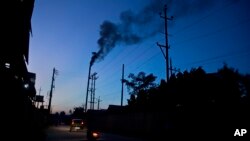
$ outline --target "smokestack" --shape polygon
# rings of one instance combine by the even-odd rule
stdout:
[[[87,86],[86,95],[85,108],[85,112],[87,112],[87,107],[88,99],[89,85],[90,76],[91,72],[91,68],[93,64],[92,58],[93,58],[94,54],[93,52],[93,55],[90,62],[89,67],[88,77],[87,82]]]
[[[92,55],[90,63],[90,68],[99,57],[101,53],[100,49],[99,52],[95,53],[97,52],[92,52]]]

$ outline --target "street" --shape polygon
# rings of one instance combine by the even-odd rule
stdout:
[[[65,125],[61,125],[57,126],[53,126],[49,127],[46,131],[46,136],[45,141],[87,141],[86,134],[86,128],[82,130],[80,130],[69,132],[69,126]],[[101,136],[101,138],[97,140],[108,141],[141,141],[143,140],[139,139],[128,137],[112,134],[106,133],[102,133]]]
[[[45,141],[76,141],[87,140],[86,137],[86,129],[82,130],[75,131],[71,132],[69,132],[70,127],[65,125],[61,125],[57,126],[53,126],[49,127],[46,131],[46,137]]]

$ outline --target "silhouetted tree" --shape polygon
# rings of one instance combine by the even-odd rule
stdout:
[[[250,74],[249,74],[242,76],[242,82],[243,86],[241,86],[242,97],[245,98],[249,98],[250,94]]]
[[[128,101],[128,105],[136,105],[140,107],[141,108],[145,107],[148,103],[149,97],[148,89],[149,90],[152,88],[156,87],[156,85],[154,82],[156,78],[157,77],[152,74],[147,75],[143,72],[139,72],[138,75],[130,74],[129,74],[128,78],[130,78],[130,80],[126,80],[126,78],[124,81],[127,86],[129,93],[131,96],[129,100]]]
[[[236,102],[239,102],[241,95],[239,84],[240,80],[240,75],[237,70],[235,70],[232,68],[230,68],[225,64],[223,68],[218,70],[218,73],[222,79],[222,84],[221,86],[224,92],[223,93],[223,102],[227,104],[232,104]]]
[[[54,125],[56,125],[56,127],[59,123],[59,117],[60,119],[59,114],[57,111],[54,115],[53,122],[54,120]]]
[[[66,115],[64,111],[61,111],[60,114],[61,117],[64,117]]]
[[[84,108],[82,107],[75,107],[73,111],[72,116],[74,118],[84,118]]]
[[[66,113],[63,111],[61,111],[59,115],[60,119],[60,123],[65,123],[65,119]]]
[[[134,94],[131,94],[130,97],[130,99],[128,99],[128,105],[135,105],[136,103],[136,99]]]
[[[72,114],[72,110],[70,108],[69,112],[70,116]]]

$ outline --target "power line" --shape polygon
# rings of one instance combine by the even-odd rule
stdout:
[[[160,52],[159,52],[155,49],[155,44],[150,45],[152,46],[148,46],[148,48],[146,48],[142,51],[141,51],[139,55],[137,55],[129,60],[130,63],[127,63],[129,67],[127,68],[131,71],[130,72],[134,70],[136,70],[147,63],[148,62],[158,55],[159,55]],[[97,87],[101,88],[100,87],[102,88],[108,86],[113,86],[109,84],[111,84],[118,81],[118,78],[112,77],[110,75],[118,74],[119,68],[114,70],[113,70],[112,74],[108,75],[107,75],[103,78],[107,78],[109,79],[105,79],[103,80],[107,80],[104,85],[100,85]],[[136,64],[136,60],[138,60],[144,56],[150,56],[147,54],[152,54],[152,52],[153,54],[152,56],[145,60],[145,59],[141,62],[139,63],[137,62],[137,65],[133,65],[135,62]],[[153,51],[153,50],[158,52],[156,52],[154,54]],[[135,67],[135,68],[132,67],[136,66]],[[113,81],[110,81],[111,80]],[[107,82],[108,81],[110,82]]]
[[[135,63],[137,63],[135,62],[141,59],[142,58],[146,58],[144,57],[149,55],[147,54],[152,54],[153,51],[151,50],[157,50],[154,48],[154,44],[151,45],[146,48],[144,49],[146,50],[141,51],[140,54],[139,54],[135,56],[128,61],[132,62],[127,64],[129,64],[129,66],[135,66],[137,65],[132,65]]]
[[[111,65],[117,63],[114,61],[117,61],[117,59],[120,55],[120,53],[121,55],[126,48],[124,47],[123,46],[122,50],[119,51],[115,56],[116,57],[112,57],[115,59],[113,59],[109,62],[105,61],[103,61],[107,63],[105,63],[101,66],[98,68],[100,68],[98,72],[100,75],[101,72],[105,72],[108,68],[108,66],[113,66]],[[119,46],[115,47],[117,48],[121,47]],[[112,53],[111,51],[110,53]],[[106,57],[108,57],[107,55]]]
[[[192,37],[188,39],[183,40],[176,44],[174,45],[179,45],[184,43],[190,41],[197,39],[204,38],[212,35],[216,35],[214,34],[217,33],[222,32],[228,29],[233,29],[231,28],[237,26],[238,29],[239,26],[237,25],[245,24],[249,22],[250,22],[250,18],[246,19],[245,19],[229,26],[225,27],[223,27],[212,32],[211,32],[204,34],[194,37]]]
[[[139,55],[135,56],[133,59],[132,58],[130,62],[132,63],[127,63],[130,65],[128,65],[129,67],[127,68],[131,68],[131,66],[137,66],[139,65],[134,65],[132,64],[137,62],[134,60],[137,60],[142,57],[146,55],[147,55],[147,53],[153,54],[152,53],[152,51],[150,50],[144,50],[144,52],[143,52]],[[108,81],[105,81],[105,84],[100,86],[103,87],[109,85],[114,82],[116,82],[119,80],[114,77],[111,77],[110,75],[106,75],[106,77],[102,79],[104,80],[112,80],[110,79],[114,80],[108,83],[106,82]],[[111,75],[113,76],[115,75],[113,74],[118,74],[118,71],[120,71],[119,67],[118,69],[115,69]],[[155,48],[150,48],[153,49],[155,50]],[[144,61],[146,64],[147,59],[146,61]]]
[[[250,54],[250,50],[243,50],[245,51],[233,52],[226,54],[222,55],[209,58],[201,60],[196,61],[189,63],[183,65],[189,65],[200,64],[202,65],[207,64],[212,62],[210,61],[214,62],[218,62],[216,61],[223,58],[229,58],[233,57],[235,58],[237,56],[242,57],[246,55],[249,55]]]
[[[117,94],[116,98],[120,98],[118,96],[120,93],[120,89],[118,89],[107,93],[101,96],[104,97],[108,97],[112,95],[116,95]]]
[[[106,64],[101,67],[99,68],[101,68],[100,71],[97,72],[100,74],[103,72],[106,72],[109,66],[114,66],[114,64],[118,63],[116,62],[123,64],[121,63],[123,59],[129,57],[129,56],[133,56],[133,55],[135,56],[137,52],[135,51],[138,50],[141,48],[141,44],[137,45],[137,47],[131,46],[124,46],[122,51],[120,51],[116,56],[116,58],[111,60],[111,62],[104,63]],[[123,50],[125,50],[126,48],[127,52],[129,53],[124,53]],[[121,58],[120,54],[122,54],[123,52],[123,56]],[[115,69],[117,70],[120,68]],[[129,50],[127,50],[128,49],[129,47]],[[134,54],[131,54],[132,53]]]
[[[110,69],[111,65],[112,67],[114,66],[118,66],[115,68],[112,68],[112,72],[113,72],[111,75],[117,74],[117,72],[121,70],[119,69],[118,65],[123,63],[125,62],[121,61],[125,59],[123,58],[127,58],[131,55],[131,51],[133,53],[132,56],[134,53],[134,57],[136,54],[135,54],[136,52],[134,51],[139,49],[139,46],[138,48],[134,47],[135,48],[130,48],[128,51],[128,53],[123,53],[124,55],[119,57],[118,59],[112,59],[117,61],[111,61],[114,63],[106,63],[106,65],[98,71],[99,75],[102,76],[102,79],[111,80],[109,79],[113,77],[109,77],[111,76],[107,75],[107,71],[109,73],[111,72]],[[118,53],[120,54],[123,52]],[[115,65],[116,63],[117,65]],[[107,70],[108,68],[109,70]],[[120,64],[117,64],[118,63]]]
[[[154,46],[153,45],[151,46],[146,46],[146,48],[141,48],[144,49],[144,50],[139,53],[141,54],[136,55],[137,52],[135,52],[133,56],[133,54],[131,55],[132,54],[127,54],[123,55],[126,57],[121,57],[119,62],[118,60],[119,65],[120,64],[122,64],[122,63],[121,59],[128,58],[130,59],[126,60],[126,64],[130,64],[127,66],[131,67],[129,66],[134,66],[132,65],[138,61],[135,60],[138,60],[143,57],[147,55],[149,53],[151,54],[153,49],[154,50],[156,49],[152,47]],[[113,69],[113,71],[111,75],[113,76],[113,75],[118,73],[120,71],[119,67],[115,67],[117,68]],[[110,80],[111,77],[107,75],[105,75],[103,79],[108,78]],[[136,48],[132,50],[139,49],[140,49],[140,48]],[[132,56],[134,57],[129,57]],[[109,70],[108,72],[110,72]]]
[[[206,19],[214,14],[219,12],[220,11],[224,10],[230,6],[231,6],[235,3],[232,1],[229,3],[228,3],[225,5],[213,11],[197,20],[192,23],[185,26],[181,28],[177,31],[172,34],[176,35],[188,29],[190,29],[190,28],[195,26],[196,25],[200,23]]]
[[[137,70],[146,64],[155,57],[159,55],[160,53],[161,52],[157,52],[154,54],[149,58],[142,63],[133,70]]]

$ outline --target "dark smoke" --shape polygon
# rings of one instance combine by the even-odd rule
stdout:
[[[130,45],[139,43],[148,38],[152,37],[162,31],[164,31],[163,21],[159,17],[159,13],[163,11],[164,5],[167,4],[168,10],[168,15],[170,15],[179,18],[186,16],[192,15],[203,12],[203,11],[213,7],[217,0],[151,0],[151,2],[140,11],[137,14],[130,10],[122,12],[120,15],[120,23],[114,23],[110,21],[105,21],[101,24],[100,29],[100,37],[97,42],[98,42],[99,48],[98,52],[95,53],[94,52],[90,64],[92,65],[98,60],[102,60],[117,44],[121,44]],[[238,1],[236,0],[230,0],[233,1]]]
[[[145,6],[142,10],[137,13],[135,13],[129,10],[125,11],[120,14],[120,23],[114,23],[110,21],[105,21],[101,24],[100,29],[100,37],[97,42],[99,46],[99,48],[98,52],[94,53],[93,54],[90,64],[93,65],[97,60],[101,60],[118,44],[133,45],[141,42],[147,38],[154,36],[154,35],[160,31],[160,27],[156,25],[160,22],[155,19],[159,18],[158,14],[161,10],[162,12],[162,7],[163,3],[159,0],[152,0],[152,2],[148,4],[150,5]]]

